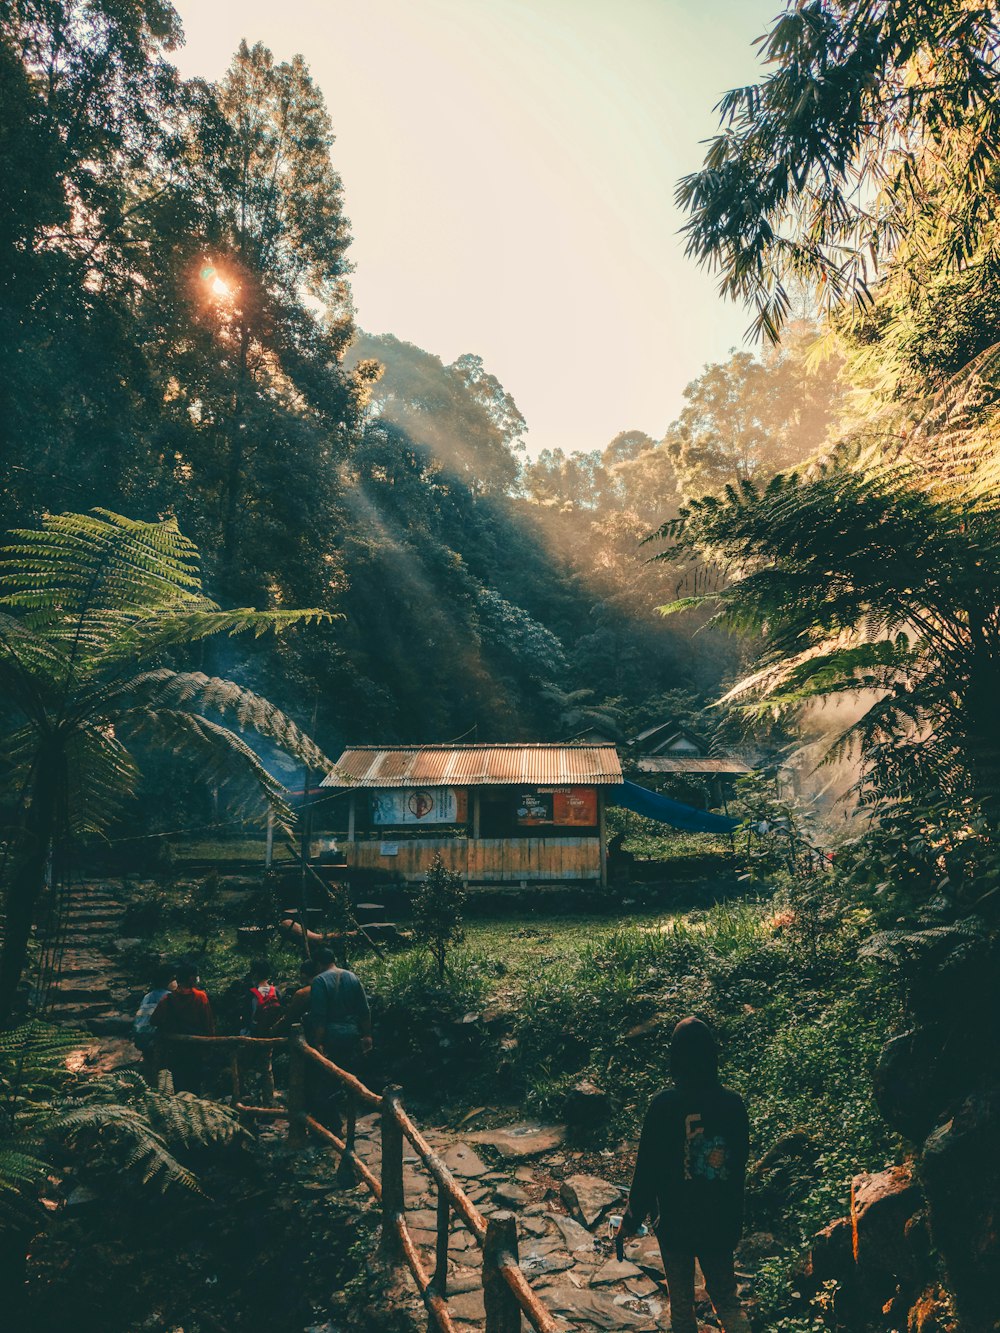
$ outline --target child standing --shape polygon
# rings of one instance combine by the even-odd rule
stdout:
[[[742,1098],[719,1083],[717,1046],[710,1028],[695,1017],[683,1019],[672,1032],[670,1066],[674,1086],[658,1094],[651,1103],[644,1122],[622,1235],[633,1234],[651,1213],[665,1269],[673,1333],[698,1333],[694,1301],[694,1266],[697,1259],[724,1333],[750,1333],[750,1327],[739,1300],[734,1269],[734,1250],[741,1236],[745,1171],[749,1147],[748,1117]]]

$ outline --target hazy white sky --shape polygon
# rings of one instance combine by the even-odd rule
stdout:
[[[188,40],[176,57],[183,74],[220,77],[241,37],[265,42],[280,60],[302,52],[325,96],[336,131],[335,164],[342,175],[352,230],[353,288],[359,325],[373,333],[390,332],[451,360],[464,352],[477,352],[515,398],[529,424],[529,450],[601,448],[621,429],[640,428],[658,437],[682,404],[682,389],[702,368],[742,341],[748,314],[716,297],[714,280],[684,258],[673,194],[677,179],[701,161],[700,142],[716,128],[712,107],[726,88],[753,79],[757,67],[751,43],[782,5],[778,0],[175,0]]]

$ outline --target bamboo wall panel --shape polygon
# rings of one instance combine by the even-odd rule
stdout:
[[[601,872],[600,839],[595,837],[459,839],[437,838],[400,840],[382,839],[342,844],[348,866],[367,871],[380,871],[393,878],[411,881],[425,877],[436,854],[440,853],[446,867],[460,874],[470,882],[569,881],[599,879]],[[386,854],[381,850],[386,843],[395,847],[395,854]]]

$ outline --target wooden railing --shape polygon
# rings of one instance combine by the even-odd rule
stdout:
[[[311,1135],[339,1152],[338,1182],[363,1181],[382,1205],[381,1253],[387,1264],[407,1263],[427,1311],[442,1333],[456,1333],[447,1303],[450,1228],[453,1215],[462,1220],[483,1253],[482,1273],[486,1333],[520,1333],[522,1313],[538,1333],[556,1333],[556,1322],[530,1287],[520,1267],[516,1218],[506,1210],[484,1217],[404,1109],[400,1088],[389,1085],[380,1096],[307,1043],[301,1034],[276,1038],[172,1036],[166,1042],[195,1045],[228,1053],[232,1104],[242,1118],[269,1120],[287,1119],[289,1148],[302,1149]],[[406,1222],[403,1156],[407,1141],[438,1187],[434,1271],[427,1270]],[[343,1140],[310,1113],[308,1091],[310,1066],[346,1090],[346,1111]],[[356,1152],[356,1123],[359,1104],[380,1112],[381,1164],[378,1177]],[[251,1050],[262,1052],[263,1106],[243,1102],[240,1053]],[[288,1049],[290,1060],[286,1105],[276,1105],[272,1052],[281,1046]]]

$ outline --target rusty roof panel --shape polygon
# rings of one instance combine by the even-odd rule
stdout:
[[[325,787],[355,786],[377,788],[421,786],[536,785],[541,786],[621,784],[623,778],[615,745],[541,744],[458,745],[435,745],[419,746],[351,747],[338,759],[335,771],[322,780]]]

